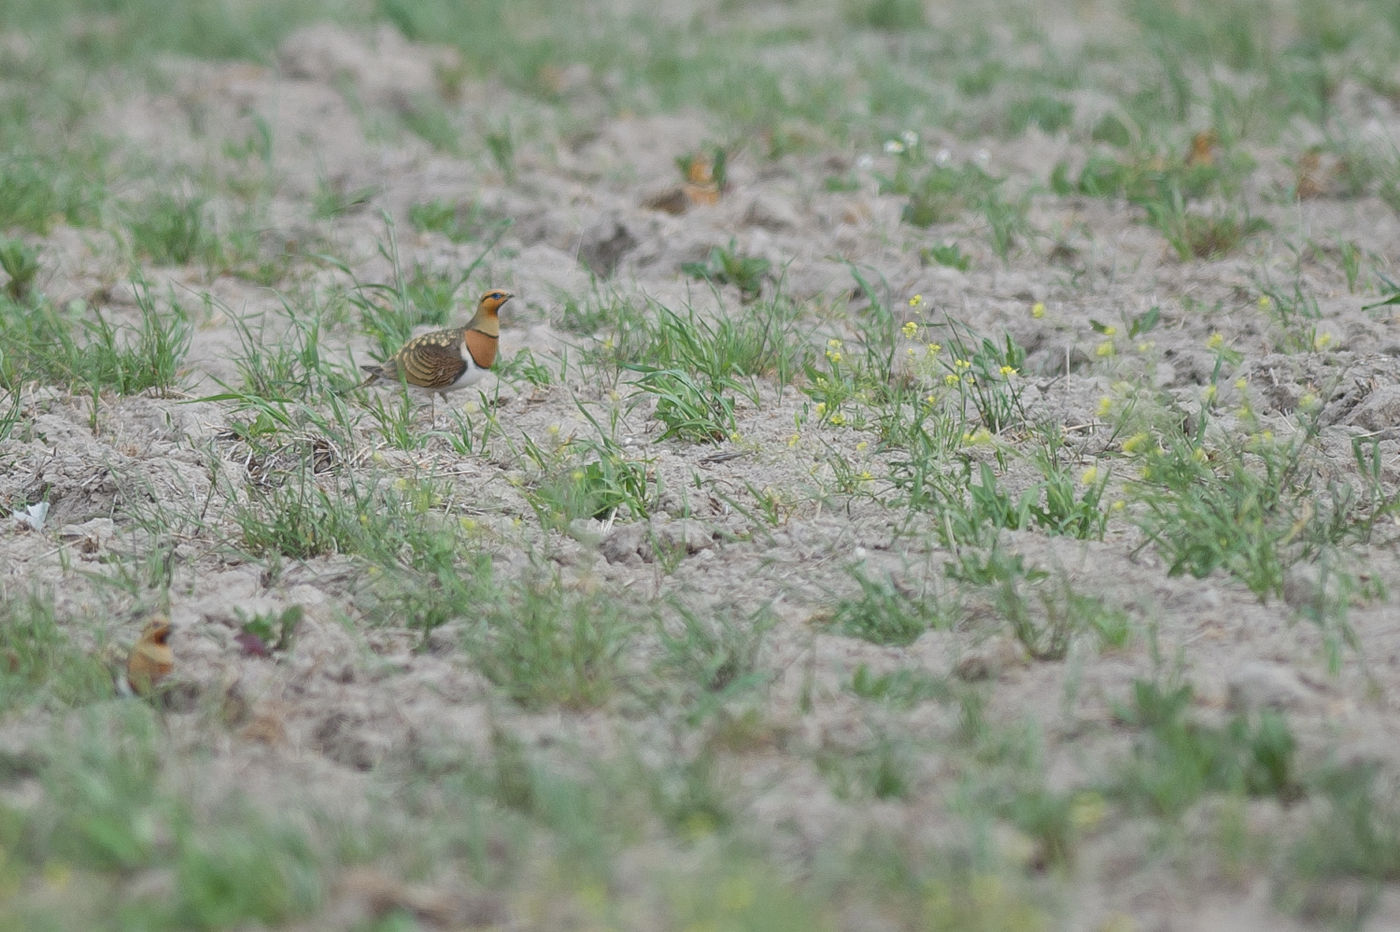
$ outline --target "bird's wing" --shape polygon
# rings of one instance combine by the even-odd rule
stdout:
[[[428,389],[451,385],[467,367],[459,348],[461,336],[459,331],[437,331],[420,337],[410,342],[395,358],[402,367],[408,382]]]

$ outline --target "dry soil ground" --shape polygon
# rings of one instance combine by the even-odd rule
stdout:
[[[1399,383],[1395,291],[1400,73],[1367,85],[1330,58],[1327,129],[1285,112],[1267,133],[1195,106],[1160,135],[1121,121],[1140,146],[1104,149],[1121,106],[1101,84],[1051,93],[1074,113],[977,130],[974,97],[953,129],[920,116],[867,137],[759,111],[737,133],[695,103],[615,106],[608,64],[561,60],[536,69],[533,95],[389,24],[293,30],[266,64],[162,54],[151,79],[90,80],[79,125],[153,170],[112,179],[122,203],[187,206],[213,243],[252,225],[234,260],[162,261],[120,220],[10,230],[37,252],[38,274],[7,314],[45,302],[86,341],[98,313],[126,340],[152,319],[189,339],[170,385],[129,392],[39,376],[7,384],[11,424],[0,446],[0,515],[48,503],[45,521],[0,518],[0,581],[12,674],[0,729],[0,880],[16,928],[130,921],[170,927],[835,928],[1272,929],[1321,925],[1400,927],[1400,624],[1396,620]],[[436,293],[445,321],[461,321],[486,286],[508,287],[500,376],[433,406],[354,386],[353,371],[400,337],[432,325],[402,315]],[[743,16],[775,38],[753,54],[800,98],[811,55],[831,53],[837,79],[874,57],[908,55],[901,34],[825,11],[777,6],[748,11],[694,9],[681,34],[704,44],[704,17]],[[117,657],[156,611],[172,618],[175,671],[158,697],[127,700],[31,667],[23,633],[51,618],[59,656]],[[662,320],[721,345],[726,324],[786,347],[713,383]],[[1087,7],[1044,26],[1043,45],[1072,59],[1122,22]],[[44,48],[4,32],[4,60],[32,67]],[[1352,171],[1361,151],[1392,154],[1371,177]],[[696,397],[704,425],[666,434]],[[1121,173],[1094,189],[1094,157]],[[882,97],[869,89],[852,111],[880,112]],[[652,382],[633,364],[699,383]],[[1249,70],[1196,78],[1248,84]]]

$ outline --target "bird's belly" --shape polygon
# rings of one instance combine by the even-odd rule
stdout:
[[[443,387],[442,391],[451,391],[469,386],[481,381],[487,371],[477,366],[469,364],[457,379]]]

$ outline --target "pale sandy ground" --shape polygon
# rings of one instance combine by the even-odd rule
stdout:
[[[475,202],[514,223],[471,285],[502,285],[518,292],[504,319],[504,353],[528,349],[545,364],[589,340],[560,327],[563,302],[599,290],[719,315],[745,313],[733,288],[712,292],[677,271],[727,240],[783,269],[783,289],[813,306],[811,341],[859,340],[866,317],[846,263],[861,267],[901,315],[927,323],[949,313],[980,334],[1011,333],[1028,351],[1025,397],[1034,414],[1076,426],[1085,463],[1108,442],[1095,408],[1118,380],[1153,386],[1189,405],[1210,375],[1212,332],[1240,351],[1255,410],[1278,432],[1296,431],[1298,398],[1310,390],[1328,399],[1317,468],[1352,475],[1351,436],[1379,433],[1386,488],[1396,488],[1397,321],[1348,291],[1335,262],[1305,259],[1301,270],[1333,342],[1317,354],[1278,355],[1257,286],[1292,274],[1291,239],[1354,240],[1379,257],[1400,256],[1400,217],[1375,198],[1290,201],[1252,194],[1251,210],[1274,225],[1226,260],[1182,262],[1122,203],[1038,195],[1030,222],[1046,236],[999,261],[977,217],[924,232],[899,223],[900,199],[875,193],[887,154],[839,150],[768,161],[740,152],[721,202],[674,216],[642,205],[677,179],[673,159],[709,140],[704,120],[686,115],[603,119],[591,133],[526,141],[511,183],[486,159],[447,157],[398,132],[369,137],[359,108],[387,108],[433,87],[435,50],[411,46],[387,30],[367,36],[319,26],[286,41],[278,69],[172,61],[168,92],[120,94],[105,116],[133,146],[172,163],[221,165],[224,140],[242,141],[264,120],[274,141],[268,249],[290,241],[342,260],[361,282],[389,281],[384,212],[395,221],[405,264],[460,268],[480,247],[411,232],[407,206],[436,197]],[[254,787],[260,797],[357,808],[435,745],[487,749],[493,722],[519,735],[545,758],[637,748],[652,756],[686,752],[678,711],[637,710],[628,698],[596,711],[524,713],[499,699],[461,651],[415,651],[416,634],[358,606],[354,563],[341,557],[291,563],[273,580],[222,545],[232,531],[223,513],[246,483],[246,449],[217,437],[231,419],[227,405],[158,397],[103,398],[96,435],[84,399],[40,388],[25,394],[26,437],[0,444],[0,504],[52,503],[46,530],[0,534],[0,590],[11,596],[35,581],[53,584],[77,637],[99,643],[133,638],[142,603],[78,574],[103,569],[102,557],[152,546],[138,518],[156,504],[203,513],[207,527],[175,537],[170,605],[179,678],[209,705],[234,685],[261,727],[209,731],[210,717],[179,708],[168,715],[171,753],[204,751],[198,771],[209,792]],[[740,404],[741,458],[707,464],[712,446],[650,442],[661,431],[644,406],[624,413],[624,431],[664,492],[651,526],[689,547],[670,574],[651,559],[639,525],[544,532],[512,480],[528,476],[501,443],[485,456],[457,456],[443,440],[408,454],[385,447],[368,420],[338,469],[362,468],[371,459],[451,478],[454,511],[481,524],[499,574],[509,577],[543,558],[573,587],[599,587],[645,605],[673,595],[697,607],[771,604],[778,620],[760,651],[772,743],[724,759],[744,819],[795,872],[871,825],[911,844],[961,845],[939,744],[955,729],[958,708],[934,702],[903,710],[875,707],[847,691],[853,669],[917,668],[942,676],[977,652],[1006,653],[1007,633],[990,604],[973,604],[966,622],[898,649],[872,645],[813,625],[851,587],[847,566],[914,582],[939,579],[948,556],[927,533],[895,534],[904,517],[867,497],[825,506],[816,499],[829,444],[859,463],[880,455],[857,432],[809,424],[790,445],[803,394],[766,387],[760,405]],[[1195,712],[1213,721],[1241,703],[1282,705],[1301,743],[1300,760],[1369,760],[1400,776],[1400,635],[1392,596],[1352,606],[1358,645],[1330,675],[1321,632],[1285,601],[1262,602],[1231,578],[1169,577],[1163,560],[1125,517],[1098,543],[1009,531],[1007,547],[1129,613],[1137,634],[1126,649],[1102,653],[1086,639],[1063,661],[993,663],[986,715],[1000,727],[1035,723],[1051,788],[1091,785],[1131,744],[1111,713],[1135,681],[1175,667],[1196,688]],[[1221,872],[1217,853],[1155,855],[1148,822],[1118,817],[1084,837],[1070,877],[1046,886],[1064,928],[1091,928],[1124,913],[1141,929],[1286,929],[1305,924],[1278,912],[1267,871]],[[276,288],[179,269],[145,269],[199,309],[182,390],[196,398],[236,379],[234,319],[267,315],[273,340],[286,296],[345,289],[346,276],[308,262]],[[104,234],[60,229],[44,241],[44,291],[101,301],[117,319],[135,319],[121,254]],[[809,761],[817,751],[860,746],[875,732],[914,748],[909,796],[889,802],[839,798]],[[604,403],[609,389],[570,368],[568,383],[535,389],[523,380],[500,386],[500,424],[514,437],[588,432],[574,397]],[[946,138],[937,127],[918,127],[927,145],[1009,177],[1012,192],[1042,183],[1074,146],[1033,131],[1015,142]],[[235,611],[272,610],[295,604],[306,610],[293,652],[275,660],[245,656],[234,643]],[[1089,319],[1123,322],[1157,305],[1163,316],[1145,351],[1096,360]],[[789,494],[793,513],[776,529],[758,526],[725,504],[748,484]],[[1355,551],[1354,571],[1400,589],[1392,525]],[[513,103],[498,87],[466,84],[460,102],[466,125],[481,125]],[[373,190],[366,206],[324,221],[309,206],[324,182],[342,191]],[[967,273],[919,263],[919,246],[955,238],[974,261]],[[1247,817],[1261,829],[1302,823],[1310,807],[1254,802]],[[366,340],[344,324],[326,334],[325,350],[357,364],[371,358]],[[1284,151],[1257,151],[1259,191],[1290,183]],[[1400,927],[1400,897],[1384,889],[1371,927]],[[1400,141],[1400,113],[1369,114],[1376,137]],[[862,180],[856,191],[825,191],[832,165]],[[24,744],[38,725],[9,723],[3,742]],[[877,913],[846,916],[851,928],[887,928]],[[1004,481],[1015,491],[1034,477],[1014,462]],[[628,658],[643,678],[656,653],[647,647]],[[1290,592],[1305,600],[1313,577],[1302,566]]]

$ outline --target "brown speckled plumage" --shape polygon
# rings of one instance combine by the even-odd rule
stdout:
[[[504,290],[494,289],[482,295],[475,315],[466,326],[430,332],[411,340],[382,364],[361,366],[370,375],[362,385],[369,385],[380,379],[396,381],[402,378],[408,385],[442,394],[475,383],[492,367],[496,358],[499,339],[499,309],[514,296]]]

